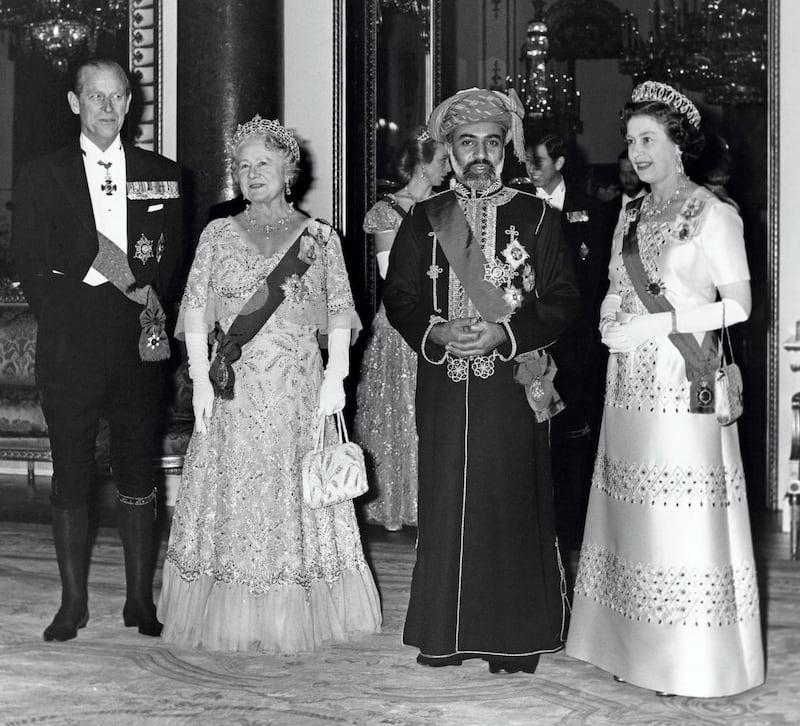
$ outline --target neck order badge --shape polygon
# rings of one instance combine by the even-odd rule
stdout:
[[[116,191],[117,187],[112,181],[110,173],[110,168],[113,162],[106,162],[98,161],[97,163],[105,169],[105,179],[101,186],[101,191],[110,196]]]

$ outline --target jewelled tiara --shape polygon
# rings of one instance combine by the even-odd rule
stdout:
[[[694,104],[685,96],[667,84],[654,81],[645,81],[634,88],[631,98],[632,102],[642,102],[657,101],[665,104],[685,115],[689,121],[695,128],[699,128],[701,119],[700,113]]]
[[[230,141],[231,156],[240,142],[251,134],[262,134],[271,136],[282,146],[288,150],[295,163],[299,163],[300,155],[299,147],[292,131],[282,126],[278,120],[267,120],[256,114],[251,120],[243,124],[239,124]]]

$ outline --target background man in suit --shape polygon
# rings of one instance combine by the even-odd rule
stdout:
[[[123,614],[125,626],[137,626],[141,634],[159,636],[161,629],[152,599],[155,499],[153,461],[163,366],[146,358],[169,356],[157,296],[167,291],[181,255],[181,218],[177,165],[161,156],[135,148],[119,138],[131,102],[131,88],[125,71],[113,61],[95,58],[78,66],[67,99],[72,112],[80,118],[81,135],[73,144],[24,166],[15,187],[13,243],[23,290],[38,323],[36,379],[49,432],[54,472],[51,490],[54,541],[62,587],[61,606],[44,633],[44,640],[69,640],[87,623],[88,508],[99,419],[105,416],[110,426],[112,467],[118,490],[119,530],[124,549],[127,591]],[[118,263],[110,266],[101,259],[104,249]]]
[[[566,409],[552,419],[551,438],[556,511],[559,540],[565,553],[579,549],[581,541],[599,425],[602,413],[603,381],[596,373],[602,366],[603,351],[597,331],[599,308],[607,287],[607,270],[610,253],[610,239],[606,234],[598,202],[584,192],[580,184],[564,178],[562,173],[567,159],[566,141],[554,134],[547,134],[526,143],[526,169],[535,189],[535,194],[560,211],[565,238],[572,263],[576,271],[581,300],[578,316],[552,347],[551,352],[558,368],[554,384],[566,404]]]

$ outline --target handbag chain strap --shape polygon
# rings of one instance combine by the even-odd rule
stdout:
[[[728,329],[725,322],[725,307],[724,300],[722,300],[723,309],[722,316],[722,334],[720,343],[722,350],[720,368],[725,362],[725,348],[724,343],[727,339],[728,346],[728,350],[730,357],[730,362],[735,363],[732,346]]]

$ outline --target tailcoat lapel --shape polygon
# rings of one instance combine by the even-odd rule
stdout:
[[[127,246],[128,260],[132,259],[135,252],[134,248],[142,230],[148,204],[127,197],[127,181],[146,179],[148,167],[145,154],[138,153],[138,149],[124,142],[123,147],[126,159],[126,186],[125,190],[127,203]]]
[[[78,217],[96,243],[96,226],[80,146],[76,143],[74,147],[74,154],[68,155],[63,165],[54,165],[53,174],[63,196],[65,213],[69,210]]]

